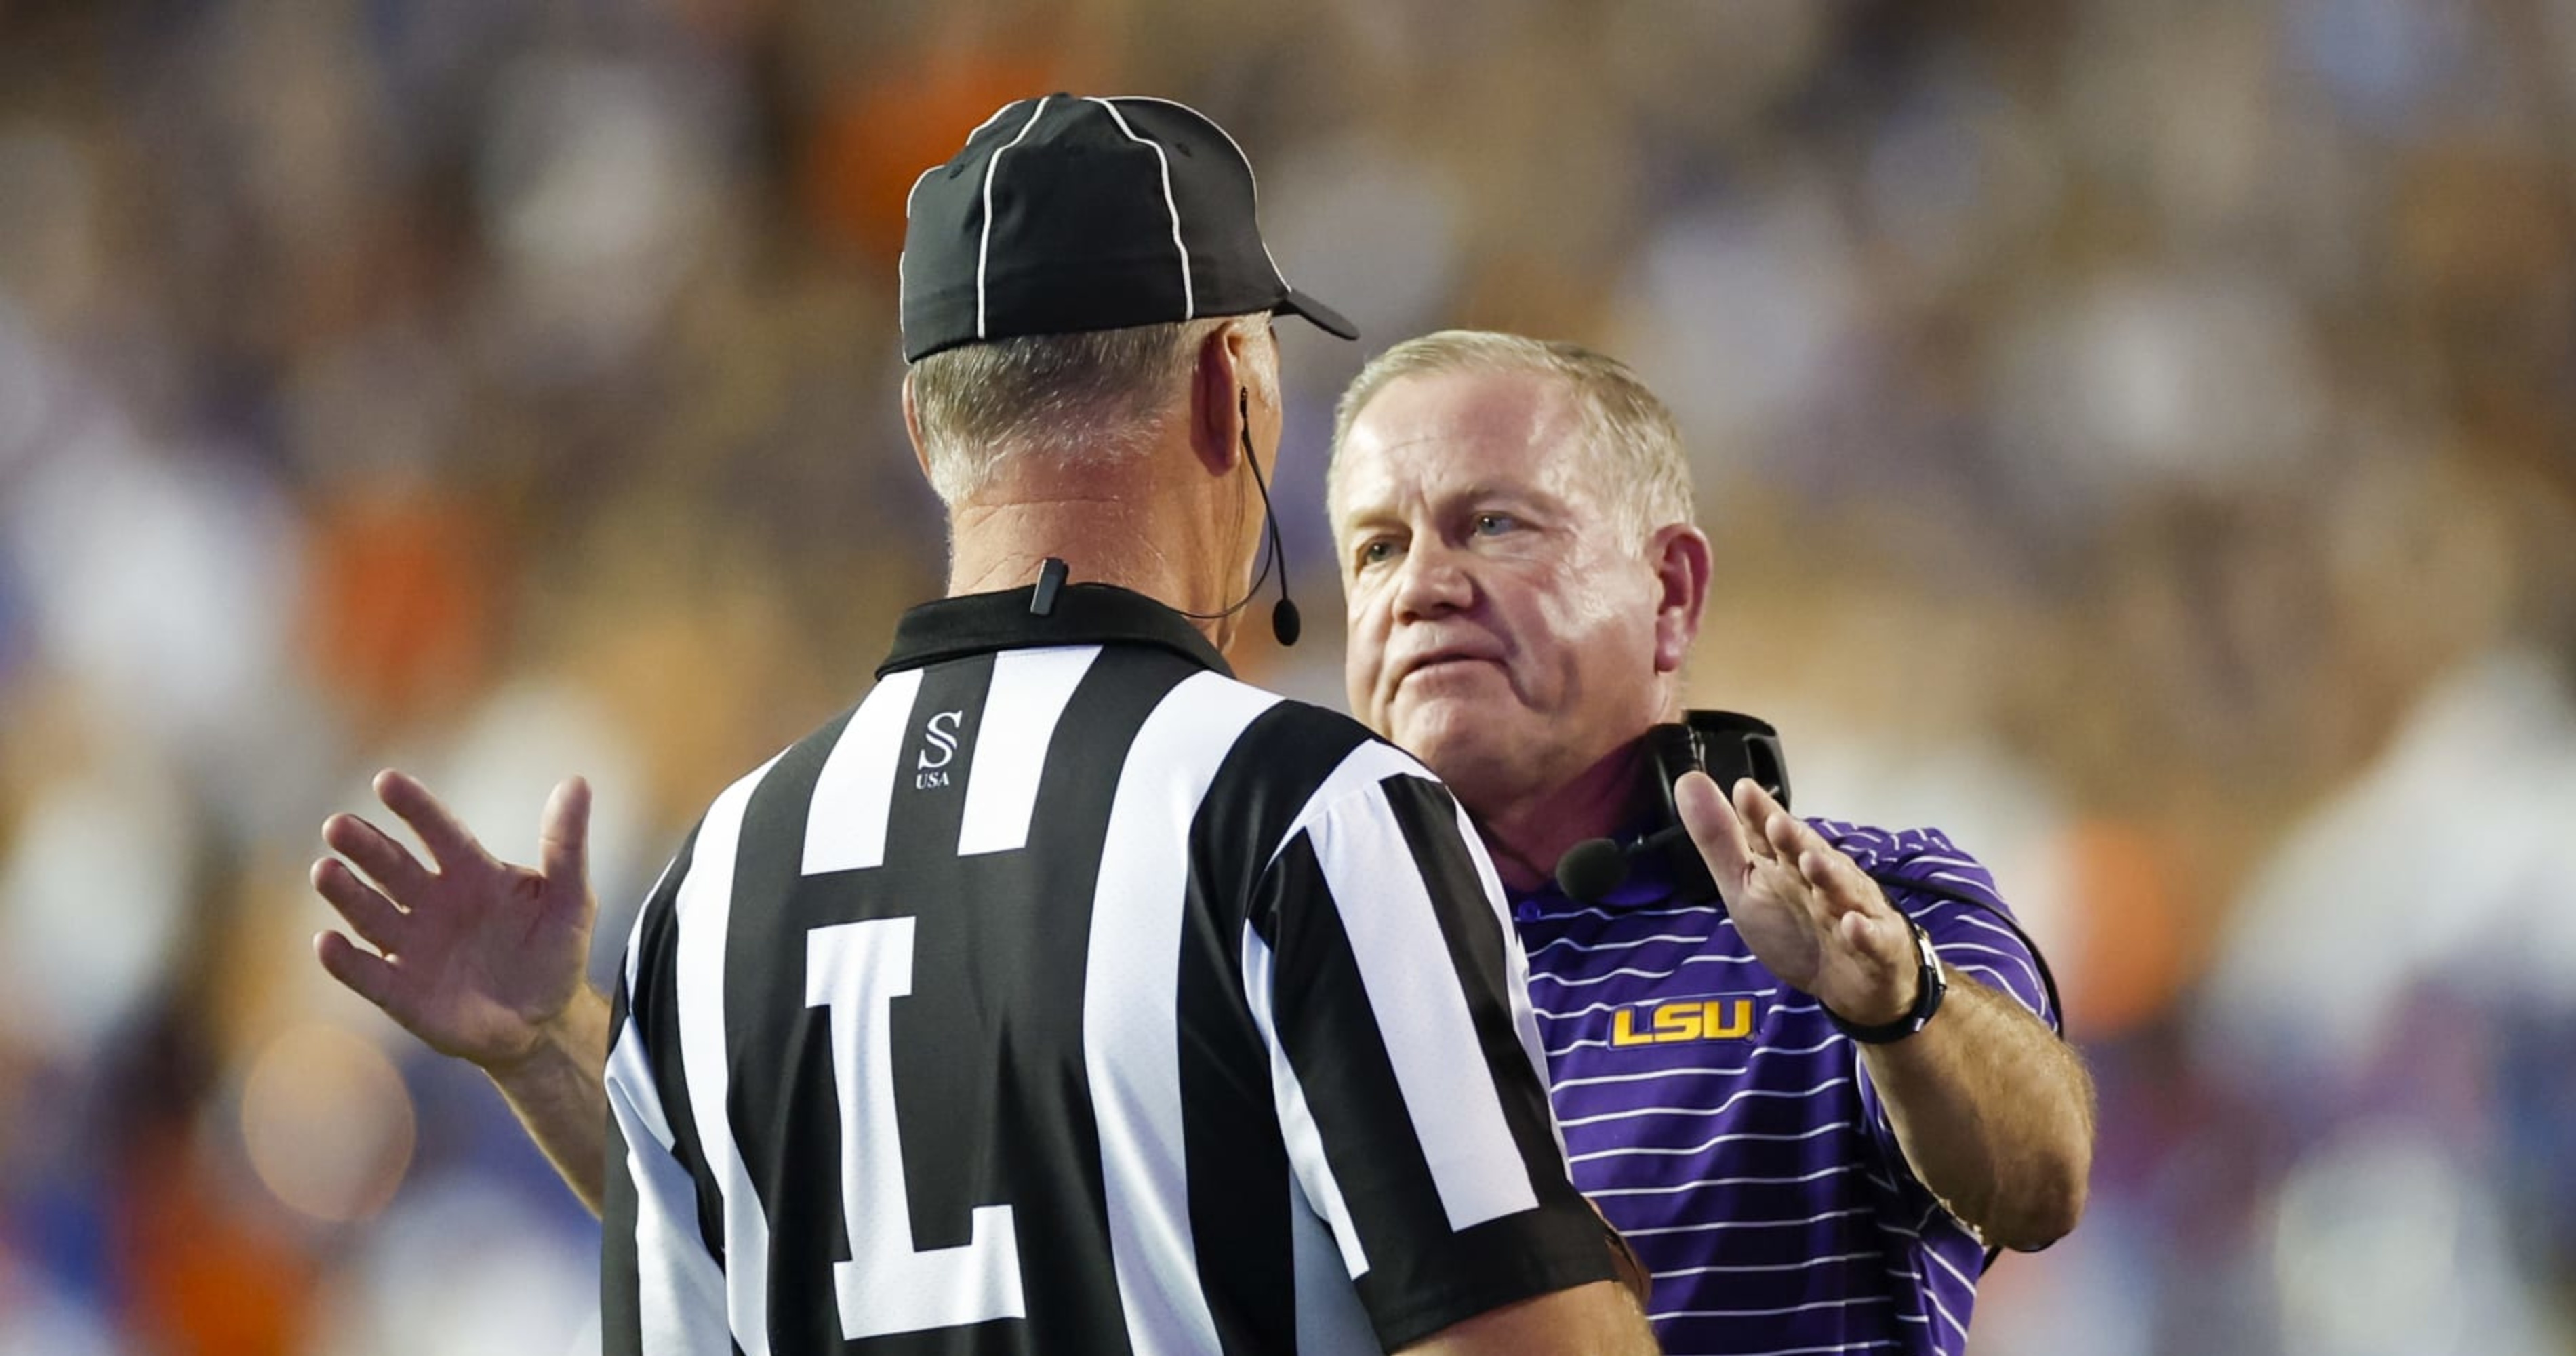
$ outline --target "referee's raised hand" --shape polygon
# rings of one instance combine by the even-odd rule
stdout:
[[[580,777],[556,786],[543,813],[540,863],[534,868],[499,861],[418,779],[387,769],[373,781],[379,799],[414,829],[432,857],[427,866],[380,828],[355,814],[334,814],[323,826],[324,840],[338,855],[315,862],[311,882],[367,947],[334,930],[316,934],[316,952],[326,971],[435,1049],[468,1060],[499,1078],[537,1055],[584,991],[583,974],[595,912],[584,866],[591,791]]]

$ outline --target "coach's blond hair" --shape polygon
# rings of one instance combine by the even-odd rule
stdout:
[[[1661,527],[1695,520],[1692,480],[1675,418],[1669,408],[1621,361],[1574,344],[1488,331],[1446,330],[1399,343],[1370,361],[1347,388],[1337,407],[1327,491],[1329,504],[1339,504],[1342,449],[1359,414],[1386,386],[1406,377],[1459,373],[1530,373],[1558,379],[1573,399],[1581,443],[1602,474],[1598,478],[1626,550],[1638,553]]]

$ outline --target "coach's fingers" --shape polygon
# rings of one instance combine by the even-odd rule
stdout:
[[[1798,858],[1803,873],[1818,886],[1831,916],[1838,917],[1855,912],[1876,916],[1892,914],[1892,908],[1875,882],[1847,855],[1820,841],[1817,845],[1803,849]]]
[[[433,877],[406,846],[360,816],[344,813],[332,815],[323,826],[324,841],[394,897],[414,901]]]
[[[373,1005],[390,1013],[395,998],[397,975],[391,964],[381,957],[363,949],[338,932],[327,930],[316,934],[314,941],[317,956],[326,971],[337,981]]]
[[[393,768],[378,773],[373,787],[380,799],[416,831],[442,872],[463,866],[491,864],[492,860],[467,828],[418,780]]]
[[[554,787],[540,823],[540,870],[551,886],[570,889],[577,894],[586,893],[586,844],[592,792],[587,780],[575,775]]]
[[[1681,819],[1716,880],[1729,886],[1731,894],[1750,874],[1755,858],[1744,825],[1712,779],[1694,770],[1680,778],[1674,786],[1675,805]]]
[[[1810,874],[1819,882],[1820,924],[1845,951],[1886,976],[1910,972],[1911,937],[1909,924],[1876,884],[1846,854],[1827,848],[1812,849],[1801,858]]]
[[[1731,802],[1738,816],[1746,826],[1757,854],[1766,857],[1777,857],[1782,855],[1774,840],[1775,826],[1781,822],[1798,823],[1758,782],[1749,777],[1739,777],[1729,788]]]
[[[1753,779],[1745,777],[1736,779],[1731,788],[1731,804],[1746,828],[1756,855],[1777,862],[1797,875],[1795,840],[1782,838],[1784,830],[1804,827]]]
[[[1879,917],[1857,911],[1841,915],[1832,926],[1847,953],[1866,958],[1885,975],[1892,977],[1913,973],[1914,961],[1910,928],[1892,913]]]
[[[1750,799],[1755,805],[1754,813],[1747,816],[1749,822],[1754,823],[1773,851],[1786,862],[1795,863],[1809,849],[1827,846],[1812,828],[1780,806],[1756,783],[1746,778],[1739,786],[1739,799]]]
[[[399,952],[408,917],[383,894],[365,882],[335,857],[315,861],[310,874],[312,886],[360,936],[384,951]]]

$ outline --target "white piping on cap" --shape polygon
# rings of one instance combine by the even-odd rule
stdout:
[[[905,269],[908,253],[899,249],[898,258],[898,315],[902,313],[908,297],[908,280]],[[944,166],[935,165],[919,174],[907,195],[905,213],[907,224],[911,220],[914,202],[921,184]]]
[[[992,194],[994,181],[1002,155],[1026,137],[1042,116],[1051,96],[1042,97],[1028,120],[1010,142],[997,149],[988,163],[982,194],[984,213],[976,274],[977,321],[976,332],[978,340],[986,338],[986,276],[992,220]]]
[[[1129,96],[1112,96],[1111,102],[1141,102],[1165,105],[1190,114],[1218,131],[1235,153],[1244,167],[1251,186],[1256,223],[1256,237],[1260,238],[1257,225],[1259,194],[1257,172],[1240,145],[1224,127],[1193,107],[1175,100],[1153,96]],[[1272,255],[1265,239],[1260,239],[1261,247],[1283,291],[1293,290]]]
[[[947,166],[943,163],[933,165],[919,173],[906,195],[905,216],[907,223],[911,220],[919,188],[934,174]],[[905,273],[906,252],[898,251],[898,309],[900,313],[908,291],[908,280]],[[963,142],[970,144],[974,137],[993,125],[1008,109],[1008,104],[998,109],[969,133]]]
[[[1136,136],[1112,101],[1085,95],[1087,101],[1097,103],[1107,111],[1121,131],[1132,141],[1146,146],[1155,153],[1160,169],[1162,189],[1172,224],[1172,238],[1180,260],[1180,272],[1185,304],[1184,320],[1195,320],[1195,303],[1188,250],[1182,236],[1181,222],[1171,185],[1168,156],[1159,144]]]
[[[907,193],[905,213],[908,222],[911,218],[919,187],[941,169],[945,168],[945,164],[936,164],[924,170],[918,177]]]

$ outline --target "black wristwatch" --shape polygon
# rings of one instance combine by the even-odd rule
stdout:
[[[1854,1041],[1865,1044],[1886,1044],[1901,1040],[1921,1030],[1939,1010],[1946,991],[1946,976],[1931,938],[1920,924],[1909,919],[1920,964],[1918,996],[1910,1011],[1890,1022],[1875,1026],[1861,1026],[1850,1022],[1826,1006],[1822,1009],[1838,1030]]]

